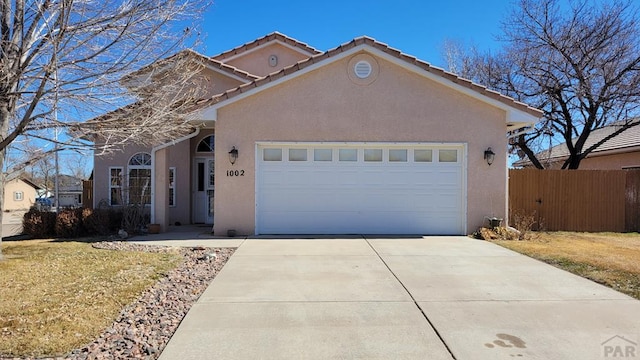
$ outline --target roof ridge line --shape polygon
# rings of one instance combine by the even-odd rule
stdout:
[[[274,31],[261,37],[215,55],[210,58],[220,61],[233,56],[241,54],[247,51],[251,48],[259,46],[274,39],[279,40],[283,42],[315,55],[323,52],[305,43],[277,31]]]

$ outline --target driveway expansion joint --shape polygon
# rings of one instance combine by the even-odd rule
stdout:
[[[363,238],[386,267],[398,282],[404,289],[411,299],[414,304],[418,309],[421,313],[429,325],[441,342],[453,360],[457,360],[456,356],[453,353],[449,346],[446,342],[441,334],[428,317],[425,312],[420,306],[414,297],[409,291],[405,285],[393,271],[382,257],[365,236],[363,234]]]

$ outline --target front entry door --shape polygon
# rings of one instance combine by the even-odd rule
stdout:
[[[214,220],[214,192],[215,188],[214,167],[214,160],[210,159],[196,158],[194,166],[194,198],[193,202],[194,206],[193,213],[193,222],[198,223],[213,224]]]

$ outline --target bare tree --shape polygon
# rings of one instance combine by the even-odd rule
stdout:
[[[160,66],[148,65],[177,51],[197,39],[198,33],[194,29],[210,0],[137,0],[115,1],[73,0],[0,0],[0,168],[4,168],[5,151],[15,140],[26,139],[54,143],[49,152],[90,147],[99,152],[110,151],[127,142],[149,145],[189,132],[191,128],[184,115],[191,109],[197,97],[192,81],[202,66],[187,52],[178,53]],[[141,68],[146,70],[123,80],[123,76]],[[172,72],[169,68],[181,70]],[[157,84],[150,88],[150,82]]]
[[[544,111],[544,118],[531,132],[516,136],[511,143],[519,148],[537,168],[544,168],[543,162],[536,157],[536,152],[548,146],[550,138],[559,139],[566,145],[569,155],[560,166],[564,169],[577,169],[583,159],[600,145],[630,128],[640,124],[636,117],[640,103],[640,25],[636,10],[630,2],[603,1],[519,0],[517,5],[504,23],[502,39],[507,44],[500,53],[492,55],[469,51],[463,55],[464,60],[475,64],[474,80]],[[616,123],[616,132],[596,143],[586,147],[587,141],[592,131]]]
[[[56,173],[55,165],[53,156],[49,154],[48,156],[39,157],[37,151],[34,157],[30,158],[33,162],[27,167],[27,171],[34,182],[40,186],[44,187],[45,192],[51,192],[54,186],[54,181]],[[39,160],[33,161],[34,158]]]
[[[443,42],[441,48],[441,53],[449,71],[461,77],[468,79],[476,79],[482,74],[478,74],[479,68],[476,60],[480,57],[477,47],[474,45],[467,46],[462,40],[446,38]]]
[[[83,179],[83,180],[88,178],[87,168],[88,160],[88,155],[83,153],[77,152],[69,152],[71,153],[59,154],[63,157],[62,166],[63,172],[72,176],[78,179]]]

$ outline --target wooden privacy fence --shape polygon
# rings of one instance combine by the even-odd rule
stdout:
[[[640,231],[640,170],[553,170],[517,169],[509,171],[509,199],[510,223],[514,225],[514,214],[533,215],[537,223],[542,229],[552,231],[579,231],[598,232],[602,231],[623,232],[631,232]]]
[[[83,181],[83,186],[82,203],[84,208],[92,208],[94,207],[93,198],[93,181],[91,180],[86,180],[88,181]]]

